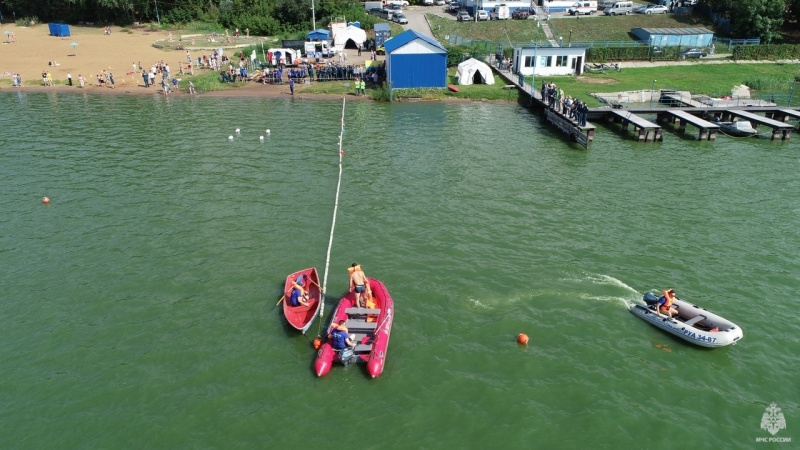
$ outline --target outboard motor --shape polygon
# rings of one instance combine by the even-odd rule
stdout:
[[[658,301],[658,297],[654,294],[651,292],[646,292],[643,297],[643,301],[649,306],[655,305]]]
[[[347,348],[338,352],[339,360],[347,367],[351,363],[356,361],[357,357],[353,349],[351,348]]]

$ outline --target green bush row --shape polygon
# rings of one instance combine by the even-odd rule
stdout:
[[[734,60],[770,60],[793,59],[800,59],[800,45],[784,44],[778,45],[758,45],[734,46],[732,55]]]

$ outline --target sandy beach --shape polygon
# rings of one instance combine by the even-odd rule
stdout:
[[[170,33],[166,31],[148,31],[143,28],[122,32],[119,27],[113,27],[110,35],[105,34],[102,27],[70,26],[71,37],[51,37],[48,24],[39,24],[32,27],[21,27],[14,24],[5,24],[4,31],[12,31],[16,39],[12,41],[10,34],[4,34],[0,50],[0,90],[91,92],[101,94],[132,95],[155,95],[161,88],[145,88],[140,73],[134,73],[133,63],[140,64],[146,69],[158,61],[163,61],[171,66],[173,74],[178,74],[179,64],[186,63],[186,50],[163,50],[152,45],[157,41],[166,40]],[[200,94],[206,96],[290,96],[288,85],[266,85],[259,83],[251,83],[239,88]],[[111,71],[115,79],[115,88],[96,86],[96,76],[104,70]],[[56,82],[56,86],[43,86],[42,71],[49,71]],[[11,87],[11,73],[20,73],[25,87]],[[190,50],[193,59],[212,50]],[[294,97],[306,97],[302,93],[302,85],[297,84]],[[86,86],[83,90],[78,85],[78,78],[81,74],[86,80]],[[179,45],[180,31],[172,31],[175,46]],[[341,98],[337,95],[323,95],[313,94],[314,98]],[[73,86],[67,84],[67,73],[72,74]],[[236,50],[230,49],[225,52],[232,55]],[[48,65],[51,61],[59,64],[55,66]],[[189,95],[179,91],[176,95]]]

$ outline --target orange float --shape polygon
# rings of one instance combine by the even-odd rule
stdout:
[[[319,350],[322,344],[322,340],[321,337],[318,337],[313,340],[313,346],[315,350]]]
[[[50,202],[50,201],[49,197],[46,197],[46,196],[42,198],[42,202],[45,204],[49,204]]]
[[[517,342],[520,344],[522,344],[527,345],[529,338],[526,334],[522,333],[520,333],[517,338]]]

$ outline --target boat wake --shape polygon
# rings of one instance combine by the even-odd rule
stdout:
[[[626,291],[624,295],[606,294],[608,295],[588,294],[584,294],[580,297],[587,300],[592,300],[618,302],[627,309],[636,304],[641,295],[639,291],[620,280],[611,276],[602,274],[588,274],[585,280],[595,284],[620,288]]]

